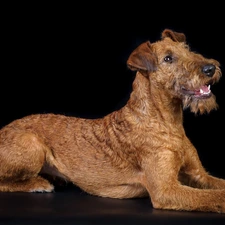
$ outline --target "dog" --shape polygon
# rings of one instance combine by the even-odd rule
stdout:
[[[203,114],[219,108],[214,95],[209,86],[219,81],[222,75],[219,62],[213,59],[208,59],[190,50],[186,42],[185,34],[168,29],[164,29],[161,34],[161,39],[152,43],[148,40],[136,47],[127,59],[127,66],[135,76],[130,97],[125,105],[119,109],[103,117],[95,119],[80,118],[52,113],[30,115],[16,120],[1,128],[0,133],[0,192],[54,192],[54,184],[45,176],[62,179],[75,185],[92,195],[119,199],[149,197],[155,209],[212,212],[225,213],[225,180],[209,175],[201,163],[196,149],[186,135],[183,125],[183,111],[187,108],[195,114]]]

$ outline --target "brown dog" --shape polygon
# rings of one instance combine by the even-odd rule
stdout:
[[[201,55],[190,51],[186,43],[185,35],[167,29],[163,31],[161,40],[154,43],[146,42],[137,47],[131,54],[127,62],[130,69],[137,71],[129,101],[119,110],[99,119],[89,119],[69,117],[62,115],[47,114],[31,115],[13,122],[0,130],[0,191],[17,192],[52,192],[54,187],[44,175],[59,177],[76,185],[90,194],[107,197],[118,198],[130,198],[150,196],[154,208],[161,209],[208,211],[225,213],[225,180],[208,175],[201,163],[195,148],[186,136],[183,126],[183,108],[190,107],[192,112],[201,114],[217,108],[215,97],[210,90],[210,85],[220,80],[221,74],[218,62],[212,59],[206,59]]]

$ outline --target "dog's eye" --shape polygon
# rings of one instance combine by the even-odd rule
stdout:
[[[168,63],[172,63],[173,60],[172,56],[168,55],[164,58],[164,61]]]

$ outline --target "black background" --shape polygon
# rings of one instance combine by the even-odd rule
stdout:
[[[131,51],[144,41],[149,40],[153,42],[159,39],[164,28],[168,28],[185,33],[191,49],[200,53],[207,57],[217,59],[221,64],[222,73],[224,70],[225,61],[224,52],[224,13],[221,0],[208,4],[199,4],[195,1],[183,1],[178,4],[167,2],[154,2],[150,1],[134,3],[125,1],[120,3],[100,2],[92,1],[92,3],[86,1],[68,4],[56,1],[51,4],[23,4],[19,3],[5,6],[2,24],[2,64],[0,88],[1,103],[0,118],[0,126],[3,126],[15,119],[34,113],[43,113],[51,112],[90,118],[101,117],[124,105],[129,96],[133,79],[133,73],[127,69],[126,61]],[[217,97],[217,101],[220,107],[218,111],[213,111],[209,115],[195,116],[187,110],[184,113],[184,125],[188,135],[198,151],[204,167],[212,174],[225,178],[224,151],[224,120],[225,104],[223,99],[224,77],[220,82],[211,88]]]

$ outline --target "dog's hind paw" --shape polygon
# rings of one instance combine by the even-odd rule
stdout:
[[[30,181],[30,185],[28,185],[29,188],[29,192],[43,193],[46,192],[53,192],[54,190],[54,185],[50,184],[49,181],[41,177],[37,177],[37,178]]]
[[[44,187],[34,188],[29,191],[29,192],[42,193],[47,193],[54,192],[54,187],[55,186],[51,185],[48,187]]]

